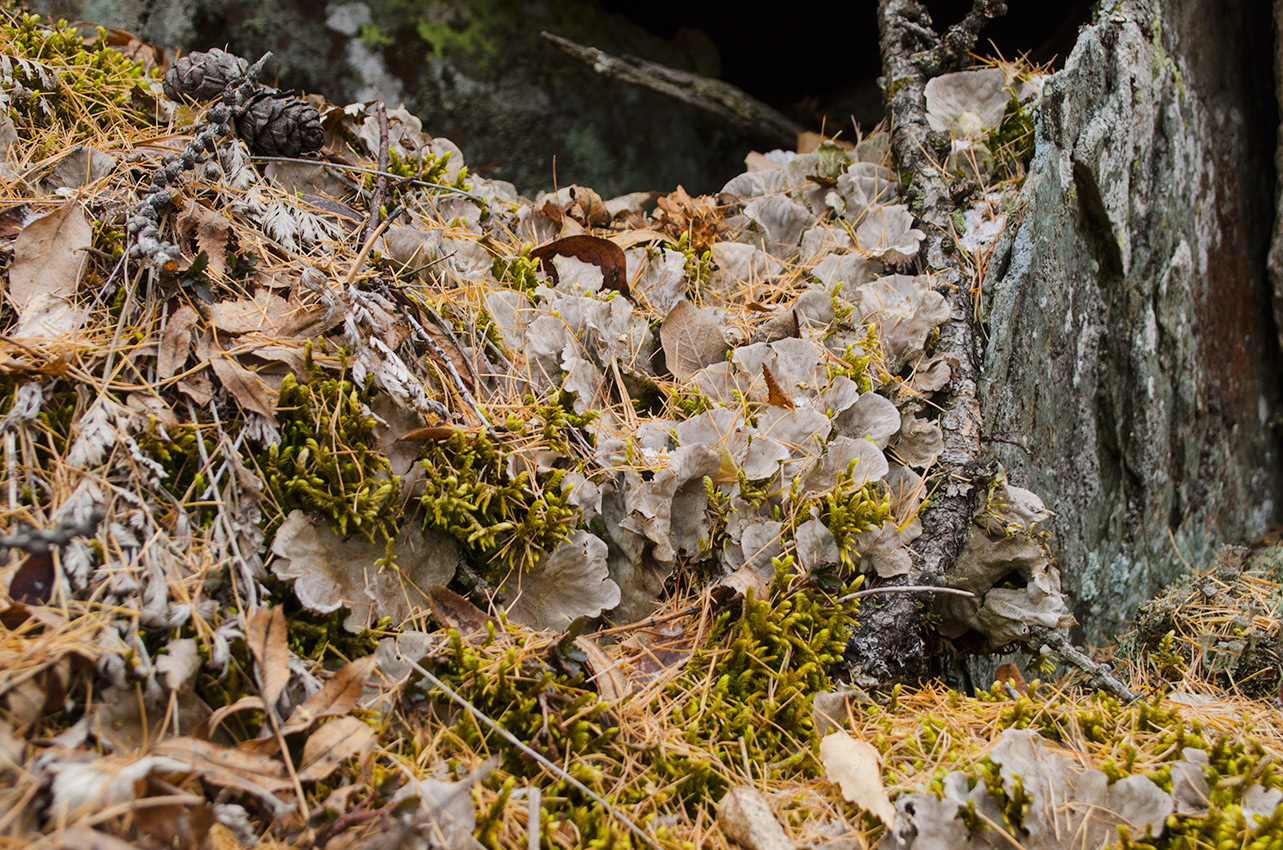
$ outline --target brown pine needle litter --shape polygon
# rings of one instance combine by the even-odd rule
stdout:
[[[581,186],[523,199],[506,183],[469,176],[458,149],[403,110],[266,92],[235,56],[184,65],[231,75],[218,102],[190,100],[148,47],[120,32],[82,31],[5,10],[0,25],[0,244],[6,276],[0,338],[0,847],[724,848],[733,845],[864,848],[1048,846],[1051,825],[1091,846],[1275,848],[1279,825],[1279,554],[1234,551],[1147,606],[1113,664],[1142,699],[1126,705],[1069,677],[1026,685],[1014,666],[970,696],[937,682],[868,691],[842,684],[848,630],[878,593],[944,596],[928,587],[876,586],[905,572],[938,455],[935,400],[950,368],[930,353],[941,302],[909,261],[922,238],[897,200],[883,132],[758,164],[718,195],[604,198]],[[1011,188],[1025,175],[1030,103],[1015,92],[1039,69],[1002,62],[1012,97],[986,148],[963,163],[996,193],[957,240],[979,280]],[[988,533],[1043,539],[990,505]],[[254,125],[247,105],[269,97],[286,117]],[[953,589],[955,602],[981,604],[986,589]],[[1026,672],[1054,675],[1042,656]]]

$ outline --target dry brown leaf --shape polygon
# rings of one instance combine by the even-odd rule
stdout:
[[[479,429],[462,429],[455,426],[439,425],[416,428],[407,431],[399,437],[397,441],[434,441],[443,442],[457,433],[470,433],[474,431],[479,432]]]
[[[253,371],[245,368],[228,356],[216,356],[210,357],[210,364],[223,387],[228,391],[243,409],[260,414],[272,422],[276,421],[275,408],[270,396],[270,390]]]
[[[767,365],[763,362],[762,369],[768,392],[768,405],[790,409],[795,409],[795,404],[778,382]]]
[[[222,302],[208,306],[210,322],[213,326],[228,334],[240,334],[260,332],[274,335],[293,319],[294,310],[286,299],[269,290],[257,290],[253,297]]]
[[[199,319],[199,315],[192,306],[184,304],[169,317],[162,335],[157,356],[157,375],[162,380],[172,377],[182,369],[191,353],[193,338],[193,331]]]
[[[214,387],[212,380],[202,374],[196,374],[185,380],[181,380],[176,384],[177,388],[190,398],[198,407],[204,407],[209,405],[213,398]]]
[[[55,573],[52,555],[48,552],[28,555],[13,574],[8,589],[8,595],[13,601],[33,606],[49,604],[54,589]]]
[[[655,242],[663,242],[675,246],[679,244],[667,234],[653,229],[635,229],[612,234],[607,238],[624,250],[640,244]]]
[[[225,216],[194,201],[189,201],[188,205],[177,218],[177,225],[181,239],[185,241],[194,241],[198,249],[206,254],[210,270],[222,275],[228,271],[227,248],[231,232],[232,222]]]
[[[718,804],[716,816],[717,824],[725,836],[747,850],[792,850],[796,846],[788,838],[763,794],[755,788],[748,786],[738,786],[730,789]]]
[[[243,749],[222,746],[190,737],[177,737],[163,740],[152,749],[152,755],[169,757],[186,763],[207,782],[222,787],[237,789],[253,795],[275,812],[287,810],[285,804],[273,795],[293,789],[293,785],[286,772],[283,764],[272,756],[248,751]]]
[[[6,239],[18,234],[32,218],[30,207],[26,204],[19,204],[0,209],[0,239]]]
[[[79,202],[73,199],[50,213],[29,223],[15,239],[13,261],[9,269],[8,296],[19,313],[26,311],[40,295],[50,295],[68,298],[74,295],[88,260],[86,251],[92,244],[92,229]]]
[[[584,234],[559,239],[532,250],[530,256],[540,261],[543,271],[554,283],[558,281],[558,273],[552,259],[556,256],[572,257],[586,263],[597,265],[602,270],[604,287],[618,292],[632,300],[627,281],[626,259],[622,248],[610,240]]]
[[[428,591],[428,606],[434,620],[442,627],[456,630],[464,638],[485,631],[490,623],[498,625],[498,621],[481,610],[471,602],[443,585],[432,585]]]
[[[574,645],[586,654],[586,664],[592,675],[592,680],[596,685],[600,698],[606,702],[613,702],[623,699],[633,691],[632,685],[620,668],[617,662],[589,637],[581,635],[574,640]]]
[[[289,681],[288,661],[289,657],[284,609],[280,605],[261,608],[252,615],[247,625],[246,640],[249,648],[257,663],[262,697],[269,706],[275,704]]]
[[[1006,662],[997,669],[995,679],[996,681],[1008,684],[1015,689],[1018,693],[1023,694],[1027,693],[1028,686],[1020,670],[1016,664],[1012,662]]]
[[[374,730],[356,717],[344,716],[326,723],[313,733],[304,746],[302,761],[298,769],[298,776],[301,781],[312,782],[325,779],[346,759],[356,756],[362,756],[373,748],[376,737]]]
[[[247,710],[262,711],[266,710],[266,704],[260,696],[248,695],[242,697],[230,705],[219,707],[194,729],[194,737],[207,741],[218,729],[226,718],[238,712]]]
[[[67,336],[82,324],[85,311],[72,301],[88,262],[87,250],[92,246],[93,232],[78,200],[71,200],[51,213],[31,222],[17,236],[14,243],[13,260],[9,268],[8,296],[19,316],[19,323],[9,332],[14,338]]]
[[[711,310],[698,308],[682,299],[672,309],[660,327],[660,336],[669,371],[680,381],[687,381],[697,372],[707,366],[724,360],[727,346],[719,325]]]
[[[290,716],[280,729],[283,736],[304,730],[320,718],[344,715],[357,705],[366,684],[374,669],[376,657],[371,655],[351,661],[338,671],[322,688],[293,710]]]
[[[840,785],[843,798],[880,818],[889,830],[894,828],[895,810],[883,785],[879,755],[876,749],[865,741],[858,740],[846,732],[839,730],[826,735],[820,742],[820,757],[829,780]]]

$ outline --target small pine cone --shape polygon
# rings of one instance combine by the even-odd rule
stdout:
[[[272,88],[263,88],[254,94],[236,120],[238,133],[253,153],[260,155],[291,157],[320,149],[324,142],[324,133],[317,110],[295,95]]]
[[[196,101],[211,101],[221,96],[228,83],[245,74],[249,66],[245,59],[218,49],[213,49],[207,52],[195,52],[181,56],[167,72],[164,79],[164,94],[173,101],[184,95]]]

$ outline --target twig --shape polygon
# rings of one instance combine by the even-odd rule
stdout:
[[[381,99],[376,105],[376,110],[380,136],[380,143],[378,155],[379,172],[370,202],[370,213],[365,232],[367,242],[371,240],[379,224],[380,211],[388,192],[389,142],[388,119],[385,105]]]
[[[581,792],[600,805],[648,847],[660,850],[660,846],[653,838],[634,823],[621,811],[604,798],[576,779],[559,766],[520,740],[514,735],[489,717],[414,660],[399,652],[398,657],[405,662],[448,698],[475,718],[549,771]]]
[[[16,531],[8,535],[0,535],[0,562],[7,559],[11,549],[19,549],[32,554],[47,554],[51,548],[64,546],[75,537],[92,535],[106,515],[102,508],[93,508],[87,516],[81,521],[72,520],[51,528],[43,529],[30,528]]]
[[[882,594],[926,592],[924,593],[942,593],[972,598],[976,595],[973,592],[957,588],[927,585],[890,585],[857,591],[835,599],[833,604],[838,604],[870,596]]]
[[[1065,634],[1057,630],[1041,626],[1031,626],[1030,637],[1027,642],[1030,647],[1035,647],[1041,644],[1048,646],[1065,662],[1088,674],[1088,685],[1099,690],[1106,690],[1127,702],[1134,702],[1140,697],[1117,677],[1108,665],[1093,661],[1087,653],[1072,643]]]
[[[643,87],[714,114],[744,132],[780,143],[795,144],[798,137],[806,128],[740,89],[723,81],[672,68],[632,56],[617,57],[600,50],[548,32],[542,32],[541,36],[563,52],[591,66],[597,73]]]
[[[383,234],[400,213],[401,208],[397,208],[390,213],[372,232],[368,234],[344,281],[344,285],[351,286],[362,268],[379,236]]]
[[[485,203],[485,199],[479,196],[454,186],[409,178],[405,178],[390,172],[355,165],[325,161],[315,159],[267,156],[254,155],[250,158],[255,161],[270,162],[320,164],[325,167],[358,173],[395,178],[407,184],[420,186],[458,194],[480,203]]]

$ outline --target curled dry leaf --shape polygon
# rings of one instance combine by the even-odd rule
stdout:
[[[558,279],[558,273],[552,258],[556,256],[567,256],[598,266],[602,272],[604,287],[620,293],[631,300],[627,277],[626,260],[623,249],[610,240],[585,234],[581,234],[556,240],[531,251],[531,257],[538,259],[545,274],[555,283]]]
[[[585,653],[587,666],[591,674],[591,680],[596,686],[601,699],[606,702],[615,702],[629,695],[633,690],[632,684],[623,673],[615,659],[605,652],[596,641],[587,636],[582,635],[574,639],[574,645]]]
[[[763,375],[768,391],[768,405],[792,409],[796,407],[795,403],[781,387],[767,365],[763,362],[762,367]]]
[[[440,627],[456,630],[463,638],[486,630],[490,624],[499,625],[498,621],[480,609],[471,602],[443,585],[434,585],[428,589],[428,606],[433,618]]]
[[[877,750],[865,741],[855,739],[845,731],[839,730],[826,735],[820,742],[820,757],[829,780],[839,785],[844,798],[878,817],[890,829],[894,828],[895,812],[882,781],[880,758]]]

